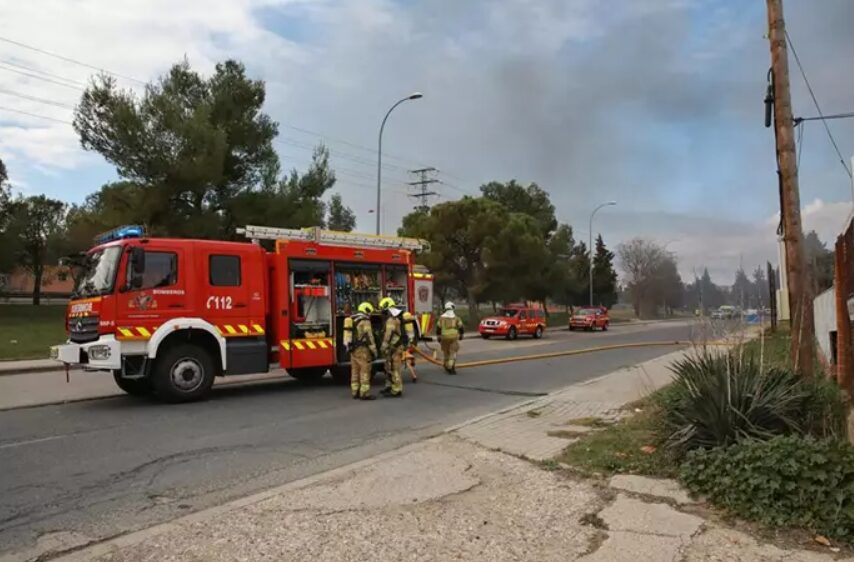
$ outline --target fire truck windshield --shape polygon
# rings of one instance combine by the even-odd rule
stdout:
[[[121,246],[112,246],[88,254],[79,275],[73,298],[83,298],[101,295],[112,292],[114,285],[119,261],[122,251]]]

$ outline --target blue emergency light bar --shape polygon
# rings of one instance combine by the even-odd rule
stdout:
[[[145,230],[143,226],[135,225],[126,225],[97,235],[94,239],[96,245],[99,245],[116,240],[128,238],[139,238],[145,236]]]

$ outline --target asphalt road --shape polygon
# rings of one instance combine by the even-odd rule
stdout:
[[[348,388],[324,384],[308,387],[290,379],[215,389],[210,401],[170,406],[124,396],[105,399],[0,412],[0,553],[32,548],[39,540],[44,547],[55,540],[66,545],[111,537],[402,446],[489,411],[673,351],[670,346],[620,350],[460,370],[457,377],[448,376],[435,366],[419,363],[419,384],[406,384],[403,400],[351,401]],[[542,353],[620,343],[685,339],[692,336],[689,323],[676,322],[635,326],[614,326],[608,333],[548,332],[544,340],[490,341],[468,338],[462,343],[461,361]]]

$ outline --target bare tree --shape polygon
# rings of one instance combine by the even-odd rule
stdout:
[[[661,246],[651,241],[639,238],[618,245],[618,254],[621,266],[626,276],[626,287],[631,297],[636,314],[640,317],[655,316],[660,304],[668,314],[673,308],[681,306],[683,287],[676,266],[676,257]]]

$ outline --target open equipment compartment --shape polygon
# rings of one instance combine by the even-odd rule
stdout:
[[[392,298],[397,305],[407,308],[409,287],[408,289],[409,279],[409,272],[407,266],[403,265],[386,265],[384,269],[384,296]]]
[[[362,263],[334,262],[334,269],[335,279],[334,290],[335,300],[334,304],[335,312],[335,338],[338,363],[349,362],[349,357],[346,347],[343,343],[343,326],[345,318],[355,313],[362,302],[369,302],[375,309],[375,313],[371,317],[371,323],[375,338],[381,337],[382,323],[382,317],[379,313],[378,304],[383,295],[382,286],[384,274],[381,264],[372,263]]]
[[[291,259],[288,264],[290,297],[289,308],[290,325],[288,346],[285,351],[291,354],[291,367],[304,367],[331,364],[333,353],[332,293],[330,283],[332,271],[330,261]]]

